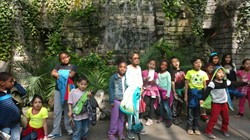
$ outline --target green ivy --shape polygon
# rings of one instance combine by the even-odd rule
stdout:
[[[207,4],[207,0],[170,0],[172,1],[166,0],[162,0],[163,10],[165,14],[166,19],[171,20],[177,19],[180,18],[183,11],[184,12],[190,16],[187,18],[190,18],[192,22],[191,24],[192,32],[195,36],[202,36],[204,35],[203,30],[203,22],[205,13],[205,9]],[[186,18],[184,17],[182,17],[182,18]]]
[[[0,4],[0,60],[7,61],[11,56],[12,46],[14,46],[13,35],[14,30],[13,29],[13,19],[14,15],[13,8],[13,3],[12,3],[9,1],[1,1]]]
[[[162,2],[163,10],[165,14],[166,19],[171,20],[176,19],[178,16],[178,14],[180,11],[181,6],[183,1],[181,0],[174,0],[168,1],[170,0],[163,0]]]
[[[207,5],[207,0],[188,0],[188,4],[187,2],[189,8],[192,13],[192,21],[191,25],[193,34],[197,36],[202,36],[204,35],[203,28],[203,22],[205,15],[205,9]]]
[[[242,49],[245,45],[245,43],[246,45],[248,41],[249,43],[249,39],[250,33],[249,35],[250,29],[250,2],[247,0],[245,0],[242,4],[240,8],[239,7],[239,12],[236,25],[236,35],[239,46],[238,49]]]

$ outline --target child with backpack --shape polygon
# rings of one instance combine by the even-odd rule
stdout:
[[[87,78],[83,77],[79,77],[77,81],[77,88],[72,90],[70,93],[68,100],[68,106],[69,110],[68,115],[70,119],[73,119],[74,128],[73,133],[72,140],[81,140],[79,139],[86,140],[87,138],[87,136],[89,128],[90,123],[88,111],[88,97],[91,96],[91,92],[85,90],[87,89],[88,83]]]
[[[124,113],[119,109],[121,101],[123,98],[123,94],[126,88],[125,83],[126,83],[125,74],[127,67],[127,66],[126,62],[122,61],[118,63],[118,71],[111,76],[109,83],[109,101],[112,108],[111,109],[111,115],[110,128],[108,132],[109,140],[116,140],[116,135],[118,135],[120,139],[120,140],[124,140],[125,138],[123,131],[124,131]]]
[[[126,79],[126,85],[129,87],[125,90],[131,89],[136,92],[131,93],[134,95],[132,96],[136,95],[137,96],[132,98],[134,99],[133,105],[135,106],[134,109],[133,114],[128,115],[128,138],[131,139],[135,139],[133,130],[132,132],[133,121],[134,119],[134,124],[137,125],[141,125],[141,123],[139,119],[139,102],[141,98],[140,97],[140,93],[142,89],[143,83],[142,75],[141,71],[141,67],[139,66],[140,60],[139,62],[140,56],[139,58],[139,53],[135,51],[133,51],[129,53],[129,59],[131,63],[127,66],[127,70],[125,75]],[[140,134],[145,134],[147,133],[143,128],[141,131],[140,129]]]
[[[14,80],[13,76],[9,73],[5,72],[1,72],[0,75],[0,131],[1,131],[11,136],[11,139],[15,140],[19,140],[20,138],[20,111],[18,107],[16,105],[11,96],[10,91],[14,86]]]
[[[34,95],[33,99],[31,101],[32,107],[27,110],[27,116],[28,122],[27,127],[23,129],[22,136],[21,140],[47,140],[48,138],[48,129],[47,125],[48,111],[45,107],[42,106],[43,102],[43,100],[41,96],[39,95]]]

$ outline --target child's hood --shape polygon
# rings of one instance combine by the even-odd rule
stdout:
[[[215,78],[216,74],[218,71],[218,70],[222,69],[224,72],[225,74],[226,72],[226,71],[224,67],[220,66],[216,66],[214,70],[213,75],[211,80],[213,80]],[[227,78],[226,77],[226,73],[223,79],[226,80]]]

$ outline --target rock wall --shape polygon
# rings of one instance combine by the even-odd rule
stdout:
[[[166,20],[162,7],[161,1],[157,0],[125,1],[127,0],[108,0],[104,1],[94,0],[93,4],[97,9],[98,12],[93,14],[89,19],[75,19],[69,18],[64,20],[64,24],[62,31],[61,41],[65,47],[70,47],[79,54],[84,56],[90,52],[97,52],[103,54],[110,52],[113,52],[114,56],[127,55],[130,50],[137,50],[142,51],[146,48],[152,46],[154,42],[163,37],[167,41],[174,46],[181,47],[188,47],[189,57],[195,54],[197,54],[207,59],[212,50],[216,50],[219,54],[228,53],[232,53],[238,68],[244,58],[249,57],[250,51],[250,43],[243,49],[237,51],[238,45],[235,35],[236,17],[241,0],[229,0],[230,3],[225,7],[224,7],[212,0],[208,0],[206,11],[206,15],[203,27],[205,32],[206,42],[201,42],[196,38],[191,35],[192,30],[190,26],[191,22],[189,18],[183,17],[172,21]],[[16,28],[17,34],[22,46],[24,41],[19,32],[23,30],[23,28],[17,28],[21,24],[16,24]],[[18,60],[22,60],[20,57],[20,53],[15,53],[14,58],[18,58]],[[42,44],[34,40],[34,47]]]

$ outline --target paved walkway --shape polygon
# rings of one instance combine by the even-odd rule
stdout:
[[[200,121],[200,126],[202,133],[200,136],[194,135],[188,135],[185,130],[186,124],[186,120],[184,116],[182,119],[183,124],[179,125],[174,125],[170,128],[166,128],[163,123],[159,124],[155,123],[153,125],[149,126],[145,126],[145,128],[148,133],[147,135],[143,135],[141,136],[141,140],[208,140],[204,133],[204,130],[206,126],[206,122]],[[213,130],[214,135],[217,137],[217,140],[250,140],[250,110],[247,106],[246,108],[246,112],[243,117],[239,119],[234,117],[235,114],[237,114],[237,108],[236,103],[237,105],[238,101],[234,101],[235,109],[235,111],[230,111],[230,122],[229,129],[230,137],[225,137],[221,134],[220,129],[221,123],[218,123],[217,124],[215,128]],[[99,123],[95,126],[91,126],[90,129],[88,140],[108,140],[107,133],[109,126],[109,121],[107,120],[103,120],[98,122]],[[48,120],[49,128],[49,132],[51,132],[53,122],[52,119],[52,113],[51,111],[49,116],[50,116]],[[56,139],[59,140],[69,140],[72,138],[70,137],[65,134],[61,137]],[[136,136],[135,140],[139,139]],[[156,122],[155,119],[154,122]],[[128,140],[128,138],[125,139]],[[220,122],[221,118],[219,121]]]

